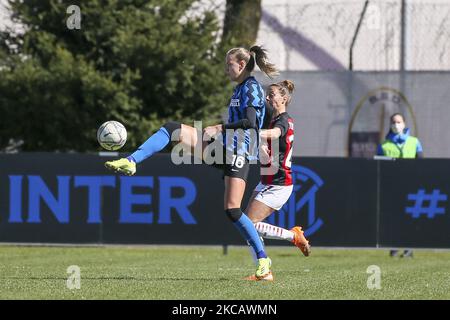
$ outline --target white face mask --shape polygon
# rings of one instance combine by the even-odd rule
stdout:
[[[403,133],[403,131],[405,127],[405,125],[401,123],[394,123],[396,124],[392,124],[391,127],[392,131],[396,134]]]

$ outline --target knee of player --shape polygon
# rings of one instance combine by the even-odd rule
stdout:
[[[225,213],[228,218],[233,222],[235,222],[239,220],[242,215],[242,212],[240,208],[233,208],[229,209],[225,209]]]
[[[176,135],[179,136],[181,132],[181,124],[180,122],[170,121],[163,125],[163,127],[167,132],[169,135],[169,137],[172,137],[173,133],[175,132]]]

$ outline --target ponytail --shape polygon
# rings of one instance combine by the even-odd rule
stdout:
[[[260,46],[256,46],[256,45],[251,47],[249,51],[251,56],[248,66],[248,67],[252,69],[248,71],[253,71],[255,65],[255,61],[256,59],[256,63],[261,70],[271,79],[279,75],[279,71],[273,63],[269,62],[267,55],[267,50],[264,49]],[[252,66],[250,61],[253,61]]]
[[[260,46],[252,46],[249,50],[242,48],[233,48],[227,52],[227,56],[233,54],[239,62],[243,60],[246,62],[246,67],[245,67],[248,72],[252,72],[254,70],[255,64],[271,79],[279,75],[279,71],[273,63],[269,62],[267,55],[267,51]]]
[[[284,81],[277,83],[280,85],[284,87],[288,90],[289,94],[292,94],[295,88],[295,86],[293,82],[289,80],[284,80]]]

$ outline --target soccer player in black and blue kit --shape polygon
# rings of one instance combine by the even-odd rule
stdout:
[[[223,139],[223,155],[221,163],[216,162],[215,166],[223,170],[225,186],[224,209],[227,216],[239,230],[257,255],[258,265],[255,275],[256,280],[268,280],[271,276],[271,260],[266,255],[263,244],[253,223],[241,210],[241,204],[246,186],[250,162],[258,159],[258,132],[263,126],[265,111],[265,96],[263,88],[251,74],[256,64],[267,75],[271,78],[278,73],[277,69],[267,58],[266,51],[259,46],[254,46],[249,50],[242,48],[234,48],[228,51],[226,58],[226,72],[230,80],[237,83],[228,107],[229,115],[227,124],[220,124],[205,128],[203,132],[204,136],[212,138],[222,135]],[[136,165],[165,147],[172,139],[180,142],[195,154],[194,149],[200,147],[203,152],[209,144],[198,137],[197,128],[176,122],[169,122],[164,125],[133,153],[127,158],[106,162],[105,167],[127,175],[133,175],[136,171]]]

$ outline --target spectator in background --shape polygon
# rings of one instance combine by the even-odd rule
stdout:
[[[386,140],[378,146],[377,154],[383,156],[395,158],[423,158],[423,151],[422,146],[418,138],[410,135],[410,129],[406,127],[406,125],[403,114],[396,113],[391,116],[390,121],[391,125],[390,130],[386,136]]]
[[[400,113],[396,113],[391,116],[390,121],[391,126],[385,140],[378,147],[377,155],[395,158],[404,158],[406,159],[423,158],[423,151],[422,146],[418,138],[410,135],[410,129],[406,127],[404,116]],[[404,250],[402,257],[413,257],[413,250]],[[390,256],[393,257],[398,256],[398,250],[390,250]]]

